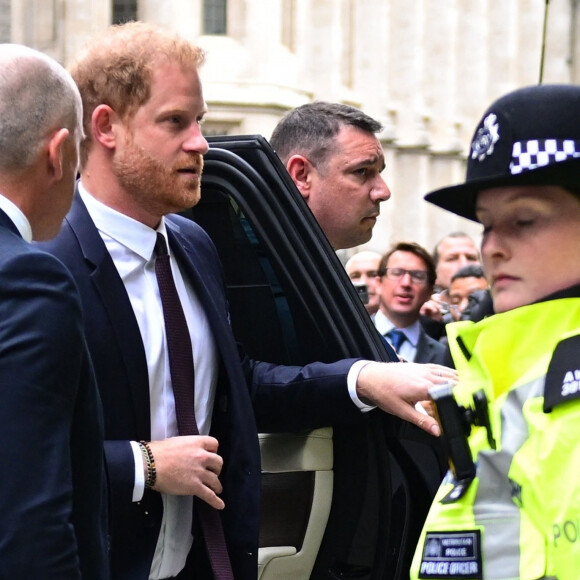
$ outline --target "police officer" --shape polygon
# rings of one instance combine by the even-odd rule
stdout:
[[[472,140],[465,183],[431,192],[425,198],[438,206],[483,224],[481,254],[496,314],[477,322],[463,321],[447,326],[449,343],[459,375],[459,383],[450,394],[433,393],[446,440],[451,443],[451,466],[428,515],[412,565],[411,578],[474,578],[490,580],[539,579],[577,580],[580,576],[580,86],[548,85],[519,89],[497,100],[484,114]]]

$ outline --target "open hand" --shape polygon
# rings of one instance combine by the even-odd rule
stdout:
[[[361,400],[365,400],[387,412],[410,422],[435,436],[439,436],[441,431],[437,421],[430,415],[419,411],[414,407],[418,402],[429,400],[428,392],[431,387],[438,384],[451,383],[455,384],[457,380],[457,372],[453,369],[435,364],[405,363],[391,363],[371,362],[362,368],[359,374],[357,382],[357,393]]]

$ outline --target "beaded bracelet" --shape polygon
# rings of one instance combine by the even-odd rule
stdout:
[[[139,445],[140,444],[147,467],[147,477],[145,483],[145,489],[151,489],[155,485],[156,479],[156,471],[155,460],[152,452],[148,442],[144,441],[140,441]]]

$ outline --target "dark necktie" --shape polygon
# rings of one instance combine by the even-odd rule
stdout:
[[[405,334],[401,330],[393,329],[385,334],[386,337],[392,345],[396,352],[401,346],[406,339]]]
[[[155,269],[163,310],[166,332],[170,371],[174,395],[178,431],[180,435],[199,435],[194,412],[194,369],[191,339],[183,310],[172,275],[169,256],[165,239],[162,234],[157,232]],[[205,502],[200,500],[195,502],[197,515],[202,528],[210,562],[216,580],[233,580],[233,575],[228,555],[219,513]]]

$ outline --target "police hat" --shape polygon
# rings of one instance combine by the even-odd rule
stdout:
[[[433,191],[425,196],[426,200],[463,217],[476,221],[475,210],[476,193],[483,189],[501,186],[532,185],[553,185],[569,188],[580,188],[580,85],[539,85],[520,89],[503,96],[491,105],[485,113],[474,134],[467,162],[466,181],[462,184]]]

